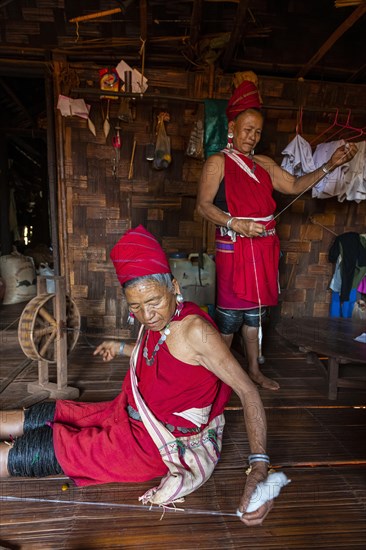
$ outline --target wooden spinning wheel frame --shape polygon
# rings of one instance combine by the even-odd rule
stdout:
[[[18,336],[21,347],[26,356],[34,360],[38,360],[38,382],[28,383],[28,392],[46,396],[46,398],[65,399],[73,399],[79,397],[79,389],[67,385],[67,356],[76,345],[80,331],[80,313],[75,303],[66,293],[65,278],[60,276],[38,276],[37,281],[37,287],[38,295],[29,302],[24,309],[19,322],[18,331]],[[49,363],[56,364],[57,383],[49,381]],[[55,293],[47,293],[46,281],[51,278],[55,281]]]
[[[29,302],[24,309],[19,322],[18,332],[18,336],[21,347],[25,355],[31,359],[45,361],[49,363],[56,363],[56,348],[57,338],[62,337],[66,338],[67,351],[68,355],[74,348],[77,342],[80,330],[80,315],[77,307],[74,301],[68,296],[66,296],[66,322],[56,318],[56,294],[39,294]]]

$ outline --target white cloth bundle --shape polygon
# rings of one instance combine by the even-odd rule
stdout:
[[[268,475],[267,479],[257,485],[256,489],[252,495],[249,503],[245,513],[253,512],[260,508],[264,504],[268,501],[273,499],[279,496],[281,488],[285,486],[291,482],[283,472],[275,472]],[[237,515],[242,518],[243,513],[237,510]]]

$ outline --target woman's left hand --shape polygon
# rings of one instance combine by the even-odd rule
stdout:
[[[358,148],[356,144],[347,142],[346,144],[341,146],[336,149],[331,158],[329,162],[332,168],[340,166],[349,161],[357,154]]]
[[[273,507],[273,499],[267,502],[254,512],[245,513],[245,510],[248,506],[250,499],[258,484],[259,483],[267,478],[267,465],[264,463],[257,463],[253,464],[252,469],[247,478],[243,495],[240,503],[239,510],[240,512],[244,512],[240,519],[247,526],[254,526],[261,525],[268,514]]]
[[[119,341],[115,341],[107,340],[109,341],[105,341],[97,347],[93,353],[93,355],[101,355],[103,359],[103,361],[110,361],[116,357],[119,353],[120,343]]]

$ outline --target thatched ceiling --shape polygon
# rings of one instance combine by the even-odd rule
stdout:
[[[342,82],[364,83],[366,74],[364,39],[366,0],[216,0],[0,0],[0,68],[8,59],[49,60],[56,55],[65,55],[69,61],[93,61],[101,65],[110,65],[122,59],[135,66],[141,65],[140,51],[142,39],[146,40],[146,67],[179,67],[190,71],[206,64],[214,64],[217,69],[228,73],[251,68],[260,75],[292,77]],[[117,12],[76,22],[70,20],[110,10]]]

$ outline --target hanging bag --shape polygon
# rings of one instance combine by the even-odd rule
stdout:
[[[168,472],[161,480],[160,484],[144,493],[139,499],[144,504],[168,505],[184,497],[197,489],[207,481],[212,474],[219,459],[222,446],[222,437],[225,423],[224,414],[216,416],[200,433],[191,436],[175,437],[154,415],[150,410],[139,392],[136,374],[136,363],[143,332],[143,326],[139,335],[138,342],[131,356],[130,368],[132,388],[136,406],[147,431],[157,446],[162,459],[168,468]]]
[[[158,115],[157,132],[157,136],[153,164],[153,168],[157,170],[162,170],[168,168],[171,162],[171,152],[170,137],[167,135],[164,123],[169,121],[170,117],[169,113],[163,112]]]

